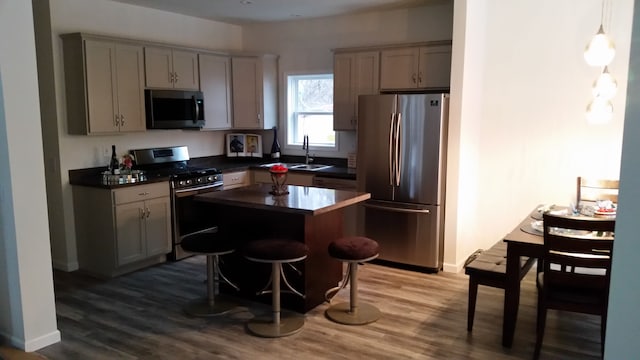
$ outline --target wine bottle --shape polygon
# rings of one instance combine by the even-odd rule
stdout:
[[[119,174],[119,161],[117,156],[116,153],[115,145],[112,145],[112,153],[110,162],[109,167],[111,174]]]
[[[280,151],[281,151],[277,135],[277,128],[275,125],[273,128],[273,142],[271,148],[271,158],[274,159],[279,159],[280,157]]]

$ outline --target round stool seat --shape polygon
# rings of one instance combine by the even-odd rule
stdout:
[[[195,254],[206,255],[207,259],[207,297],[191,301],[184,307],[184,311],[193,316],[215,316],[224,314],[232,310],[237,306],[234,302],[227,299],[216,296],[216,285],[223,281],[238,290],[238,287],[225,276],[221,271],[219,265],[219,256],[228,254],[235,251],[235,243],[228,237],[219,232],[208,231],[187,236],[181,240],[181,246],[184,251]]]
[[[232,252],[235,250],[235,243],[227,236],[223,236],[219,233],[215,232],[203,232],[190,235],[184,238],[181,242],[181,246],[185,251],[193,253],[210,254],[224,254]]]
[[[334,258],[346,261],[364,261],[372,259],[378,256],[379,250],[379,245],[376,241],[366,237],[356,236],[351,237],[344,237],[331,242],[328,248],[329,255]]]
[[[258,336],[272,338],[292,335],[302,330],[304,323],[304,315],[281,311],[280,295],[281,289],[281,278],[287,288],[293,293],[304,298],[303,294],[294,289],[288,281],[282,267],[284,263],[291,263],[303,260],[307,257],[308,247],[304,243],[293,240],[281,239],[261,239],[247,244],[244,249],[244,256],[249,260],[261,263],[270,263],[272,268],[270,280],[265,288],[257,294],[272,293],[272,317],[255,317],[247,323],[248,332]],[[272,290],[266,290],[270,284]]]
[[[325,294],[327,301],[331,302],[330,293],[334,296],[350,282],[350,299],[349,303],[342,303],[330,306],[324,313],[329,319],[338,323],[350,325],[364,325],[375,321],[380,318],[380,312],[378,308],[370,304],[359,302],[357,293],[358,283],[357,279],[358,263],[365,262],[377,258],[379,254],[379,245],[376,241],[366,237],[357,236],[340,238],[330,243],[328,249],[329,256],[348,263],[347,271],[340,285],[328,290]]]
[[[301,260],[307,256],[308,250],[307,245],[301,242],[291,240],[279,239],[264,239],[248,243],[244,249],[244,255],[249,259],[260,262],[293,262]]]

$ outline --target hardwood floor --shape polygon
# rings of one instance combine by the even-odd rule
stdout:
[[[264,304],[241,302],[237,310],[221,317],[207,318],[189,317],[182,312],[182,304],[205,293],[204,274],[204,257],[200,256],[173,263],[167,263],[107,281],[93,279],[77,273],[54,272],[58,326],[62,334],[62,341],[37,352],[53,359],[350,359],[532,359],[535,340],[535,317],[536,295],[533,270],[523,280],[521,301],[513,348],[505,349],[501,345],[503,290],[480,286],[473,332],[466,331],[468,277],[463,274],[424,274],[370,264],[361,267],[359,273],[359,300],[369,302],[380,308],[383,317],[377,322],[363,326],[349,326],[336,324],[325,318],[324,311],[328,305],[324,304],[307,313],[305,328],[299,333],[285,338],[269,339],[254,337],[246,332],[244,322],[254,316],[269,313],[270,307]],[[600,359],[599,317],[563,312],[549,311],[541,359]],[[344,289],[334,301],[348,301],[348,289]]]

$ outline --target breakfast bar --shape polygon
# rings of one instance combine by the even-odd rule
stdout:
[[[268,265],[249,262],[242,257],[242,247],[249,241],[264,238],[281,238],[304,242],[310,249],[306,260],[296,265],[298,272],[289,268],[285,268],[286,275],[293,287],[304,293],[306,297],[288,296],[282,298],[283,306],[299,312],[306,312],[325,301],[324,294],[326,290],[335,286],[341,280],[343,264],[329,257],[327,249],[329,243],[343,235],[343,208],[370,199],[370,193],[301,186],[287,185],[288,194],[280,195],[271,195],[272,184],[256,184],[240,188],[197,195],[195,200],[205,207],[208,213],[217,220],[219,230],[223,235],[232,237],[237,244],[238,251],[224,258],[223,269],[228,277],[237,282],[240,288],[239,295],[257,301],[270,301],[268,296],[255,296],[269,280],[270,269]],[[234,290],[223,287],[221,291],[233,294]]]

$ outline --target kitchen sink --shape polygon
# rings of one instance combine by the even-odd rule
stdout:
[[[280,164],[285,166],[289,169],[301,170],[316,171],[326,169],[332,167],[332,165],[316,164],[311,164],[291,163],[287,163],[277,162],[275,163],[271,163],[260,165],[260,166],[265,168],[269,168],[274,165]]]
[[[332,167],[332,165],[312,164],[300,164],[298,165],[294,165],[289,168],[293,169],[302,170],[307,170],[314,171],[326,169]]]

